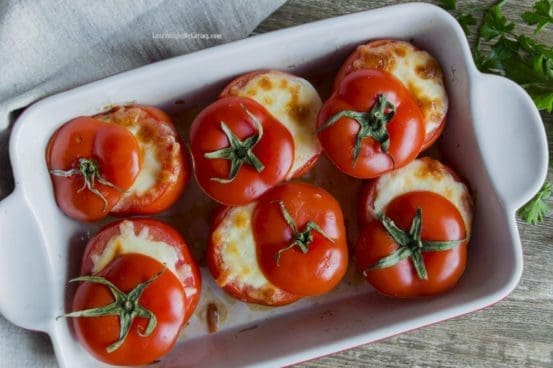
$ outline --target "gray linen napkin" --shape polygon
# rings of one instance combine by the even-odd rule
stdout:
[[[0,199],[5,197],[12,189],[7,152],[10,118],[11,113],[45,96],[91,81],[156,61],[222,43],[246,37],[267,16],[283,4],[285,0],[207,0],[203,1],[185,0],[121,0],[117,1],[63,0],[0,0]],[[0,367],[56,367],[56,362],[47,336],[17,328],[0,316]]]

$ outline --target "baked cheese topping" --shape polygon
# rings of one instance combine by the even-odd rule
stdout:
[[[128,192],[136,194],[140,196],[156,185],[157,179],[161,171],[162,166],[158,159],[156,147],[152,143],[149,143],[141,145],[142,156],[141,165],[141,169],[133,184],[128,190]]]
[[[404,167],[381,176],[377,181],[376,194],[374,204],[374,209],[375,213],[382,213],[387,205],[395,198],[406,193],[414,191],[428,191],[436,193],[448,199],[459,211],[463,219],[467,232],[467,236],[471,234],[472,214],[472,203],[468,189],[465,184],[455,179],[445,166],[436,160],[428,158],[421,158],[414,161]]]
[[[315,156],[321,152],[321,146],[315,134],[317,115],[321,107],[322,102],[315,88],[305,79],[277,71],[267,71],[255,76],[244,85],[231,87],[230,95],[252,98],[263,106],[279,121],[287,128],[293,137],[295,149],[293,165],[288,175],[288,180]]]
[[[444,84],[442,70],[438,61],[426,51],[417,49],[410,43],[403,41],[387,41],[375,42],[357,47],[360,57],[352,62],[352,70],[372,68],[384,70],[392,74],[401,81],[411,94],[422,111],[425,121],[426,137],[439,127],[447,112],[448,106],[448,98]]]
[[[135,107],[123,107],[102,115],[98,116],[101,120],[118,124],[127,128],[136,138],[141,151],[141,169],[134,183],[125,193],[123,197],[129,197],[133,195],[142,196],[155,187],[158,182],[163,181],[172,181],[176,180],[176,175],[173,169],[179,158],[180,150],[180,145],[177,141],[171,129],[152,118],[145,112],[139,108]],[[119,204],[115,206],[116,211],[120,206]],[[124,204],[124,199],[119,203]]]
[[[162,263],[180,280],[185,280],[190,277],[193,277],[191,266],[188,264],[179,265],[179,255],[176,248],[164,242],[153,240],[149,232],[148,226],[144,226],[138,234],[136,233],[133,222],[125,220],[119,224],[120,234],[110,239],[101,254],[95,254],[91,256],[93,267],[91,271],[94,275],[101,271],[115,258],[123,254],[136,253],[151,257]],[[196,288],[190,287],[185,287],[185,293],[188,298],[197,292]]]
[[[228,284],[232,284],[248,293],[251,297],[263,300],[275,297],[284,292],[266,279],[258,265],[255,243],[251,221],[256,203],[252,203],[245,206],[231,208],[226,212],[225,216],[211,236],[220,261],[220,274],[216,281],[219,286],[224,287]]]

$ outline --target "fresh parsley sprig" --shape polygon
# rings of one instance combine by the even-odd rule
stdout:
[[[531,224],[535,225],[543,221],[546,216],[551,213],[552,209],[548,203],[548,199],[552,197],[553,191],[553,185],[550,183],[545,183],[538,193],[525,205],[518,210],[518,215],[527,222]]]
[[[458,10],[456,0],[441,0],[439,4],[454,15],[467,35],[476,34],[476,41],[472,48],[475,63],[481,71],[499,74],[511,79],[523,87],[532,98],[538,109],[551,113],[553,109],[553,47],[542,43],[535,39],[515,32],[515,24],[507,19],[502,11],[502,6],[508,1],[502,0],[489,7],[473,8],[469,10]],[[547,201],[553,194],[553,185],[546,182],[539,192],[525,205],[518,212],[519,216],[528,223],[535,224],[543,221],[553,210]],[[544,28],[553,23],[553,0],[539,0],[534,3],[531,11],[524,12],[521,17],[524,22],[531,26],[535,26],[535,34],[541,32]],[[474,15],[476,11],[482,14],[482,20],[478,26]],[[489,49],[483,47],[484,43],[489,45]]]
[[[549,24],[553,23],[553,1],[549,0],[541,0],[534,3],[532,11],[528,11],[522,14],[522,19],[529,25],[537,25],[536,29],[534,33],[535,34],[539,33],[543,28]]]
[[[442,0],[438,2],[440,6],[454,15],[457,20],[463,29],[466,35],[469,36],[471,33],[471,27],[477,25],[477,19],[472,15],[470,11],[461,11],[457,9],[457,0]],[[479,9],[472,9],[473,11]]]

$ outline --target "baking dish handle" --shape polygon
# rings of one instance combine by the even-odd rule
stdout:
[[[44,248],[39,246],[42,242],[39,229],[23,195],[17,189],[0,203],[0,313],[12,323],[28,329],[46,331],[46,322],[51,314],[51,280]]]
[[[484,74],[475,85],[471,94],[471,98],[476,135],[483,159],[495,187],[502,201],[512,210],[516,210],[529,201],[542,185],[547,174],[548,164],[548,154],[547,137],[541,117],[531,98],[520,86],[508,79],[500,76]]]

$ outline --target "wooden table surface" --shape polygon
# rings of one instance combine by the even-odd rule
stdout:
[[[520,284],[510,296],[498,304],[481,311],[404,334],[379,342],[366,345],[298,365],[298,367],[509,367],[553,367],[553,217],[549,217],[543,224],[532,226],[518,222],[524,253],[524,270]],[[260,33],[321,19],[397,3],[401,1],[384,1],[352,0],[342,1],[320,0],[290,0],[260,25],[255,32]],[[46,366],[56,365],[47,335],[28,332],[29,336],[24,343],[29,354]],[[524,31],[530,33],[530,28],[520,24],[520,14],[531,6],[529,1],[512,1],[504,6],[505,13]],[[553,153],[553,114],[543,114],[549,137],[549,151]],[[0,328],[15,331],[20,330],[0,317]],[[460,1],[462,8],[478,4],[489,4],[491,1]],[[553,44],[553,26],[541,34],[542,40],[548,39]],[[553,180],[553,172],[550,168],[549,178]],[[5,151],[6,147],[0,147],[0,153]],[[7,137],[0,137],[5,142]]]
[[[533,226],[518,222],[524,253],[524,270],[520,284],[510,296],[499,303],[484,310],[400,335],[383,341],[370,344],[298,365],[298,367],[458,367],[553,367],[553,217],[549,217],[543,224]],[[290,0],[261,24],[255,31],[260,33],[326,18],[399,3],[403,1],[381,1],[354,0],[342,1],[320,0]],[[529,34],[533,31],[521,23],[520,14],[531,8],[532,1],[512,1],[502,7],[509,19],[517,24],[517,28]],[[553,114],[542,114],[548,132],[550,157],[553,152]],[[473,1],[459,0],[459,9],[493,3],[489,1]],[[553,44],[553,27],[549,26],[540,36],[542,41]],[[553,170],[549,169],[549,178],[553,180]]]

